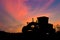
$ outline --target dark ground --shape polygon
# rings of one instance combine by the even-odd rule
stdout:
[[[10,33],[2,32],[1,30],[0,35],[0,40],[13,40],[11,39],[18,40],[44,40],[42,39],[47,40],[56,40],[60,39],[60,32],[53,35],[40,35],[37,33]]]

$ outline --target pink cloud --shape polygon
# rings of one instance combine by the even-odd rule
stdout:
[[[44,12],[54,1],[55,0],[50,0],[44,4],[43,5],[41,9],[40,8],[36,8],[35,10],[31,12],[29,11],[29,7],[27,7],[24,3],[24,1],[29,1],[27,0],[3,0],[3,3],[5,7],[5,10],[9,12],[9,14],[11,14],[15,19],[16,20],[22,23],[19,25],[23,25],[24,27],[24,24],[27,24],[25,23],[31,21],[31,18],[35,18],[36,20],[36,17],[43,16],[48,16],[48,17],[52,16],[52,13],[48,12]],[[22,26],[16,27],[18,26],[13,26],[13,25],[17,25],[14,23],[13,24],[12,22],[12,26],[10,29],[9,27],[5,27],[3,28],[5,31],[12,32],[21,32],[22,28]],[[37,0],[43,2],[45,0]],[[0,25],[2,25],[1,23]],[[42,12],[41,13],[41,11],[42,11]],[[9,20],[9,19],[8,18],[8,20]],[[14,27],[15,27],[15,28],[14,29]],[[12,31],[12,30],[13,30],[14,31]]]

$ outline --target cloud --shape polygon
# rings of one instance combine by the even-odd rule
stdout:
[[[9,29],[11,27],[13,30],[14,28],[14,26],[16,26],[15,29],[17,26],[16,25],[20,25],[20,23],[16,20],[15,20],[13,16],[10,15],[8,11],[7,13],[7,11],[2,3],[0,3],[0,23],[3,25],[0,25],[1,27],[0,26],[1,29],[0,30],[5,30],[5,31]]]
[[[21,31],[23,25],[24,26],[26,24],[26,22],[28,22],[31,21],[31,18],[39,17],[39,16],[48,16],[48,17],[53,18],[51,20],[54,20],[54,16],[56,16],[56,19],[58,15],[60,15],[59,13],[57,16],[56,15],[58,12],[56,12],[56,9],[59,11],[60,10],[58,6],[59,6],[60,4],[58,3],[59,5],[58,6],[56,6],[56,8],[54,6],[53,7],[51,6],[56,0],[0,0],[0,23],[1,23],[1,25],[5,25],[2,27],[1,28],[4,29],[5,31],[8,31],[8,32],[18,32],[19,31],[19,32]],[[51,7],[49,8],[49,7]],[[12,30],[14,30],[12,31]],[[58,7],[58,8],[57,8]],[[59,10],[58,10],[59,9]],[[56,12],[56,13],[55,12]],[[59,12],[60,13],[60,12]],[[19,26],[18,25],[19,25]],[[20,30],[20,31],[19,30]]]
[[[53,0],[28,0],[24,2],[26,5],[27,6],[32,10],[36,10],[34,9],[38,8],[42,10],[46,9],[55,1]]]

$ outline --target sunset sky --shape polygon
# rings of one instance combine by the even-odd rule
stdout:
[[[21,32],[21,30],[24,25],[26,25],[26,22],[31,22],[31,20],[33,17],[36,21],[36,17],[45,16],[49,17],[49,22],[55,25],[58,24],[60,24],[60,0],[0,0],[0,29],[1,31],[12,32]]]

